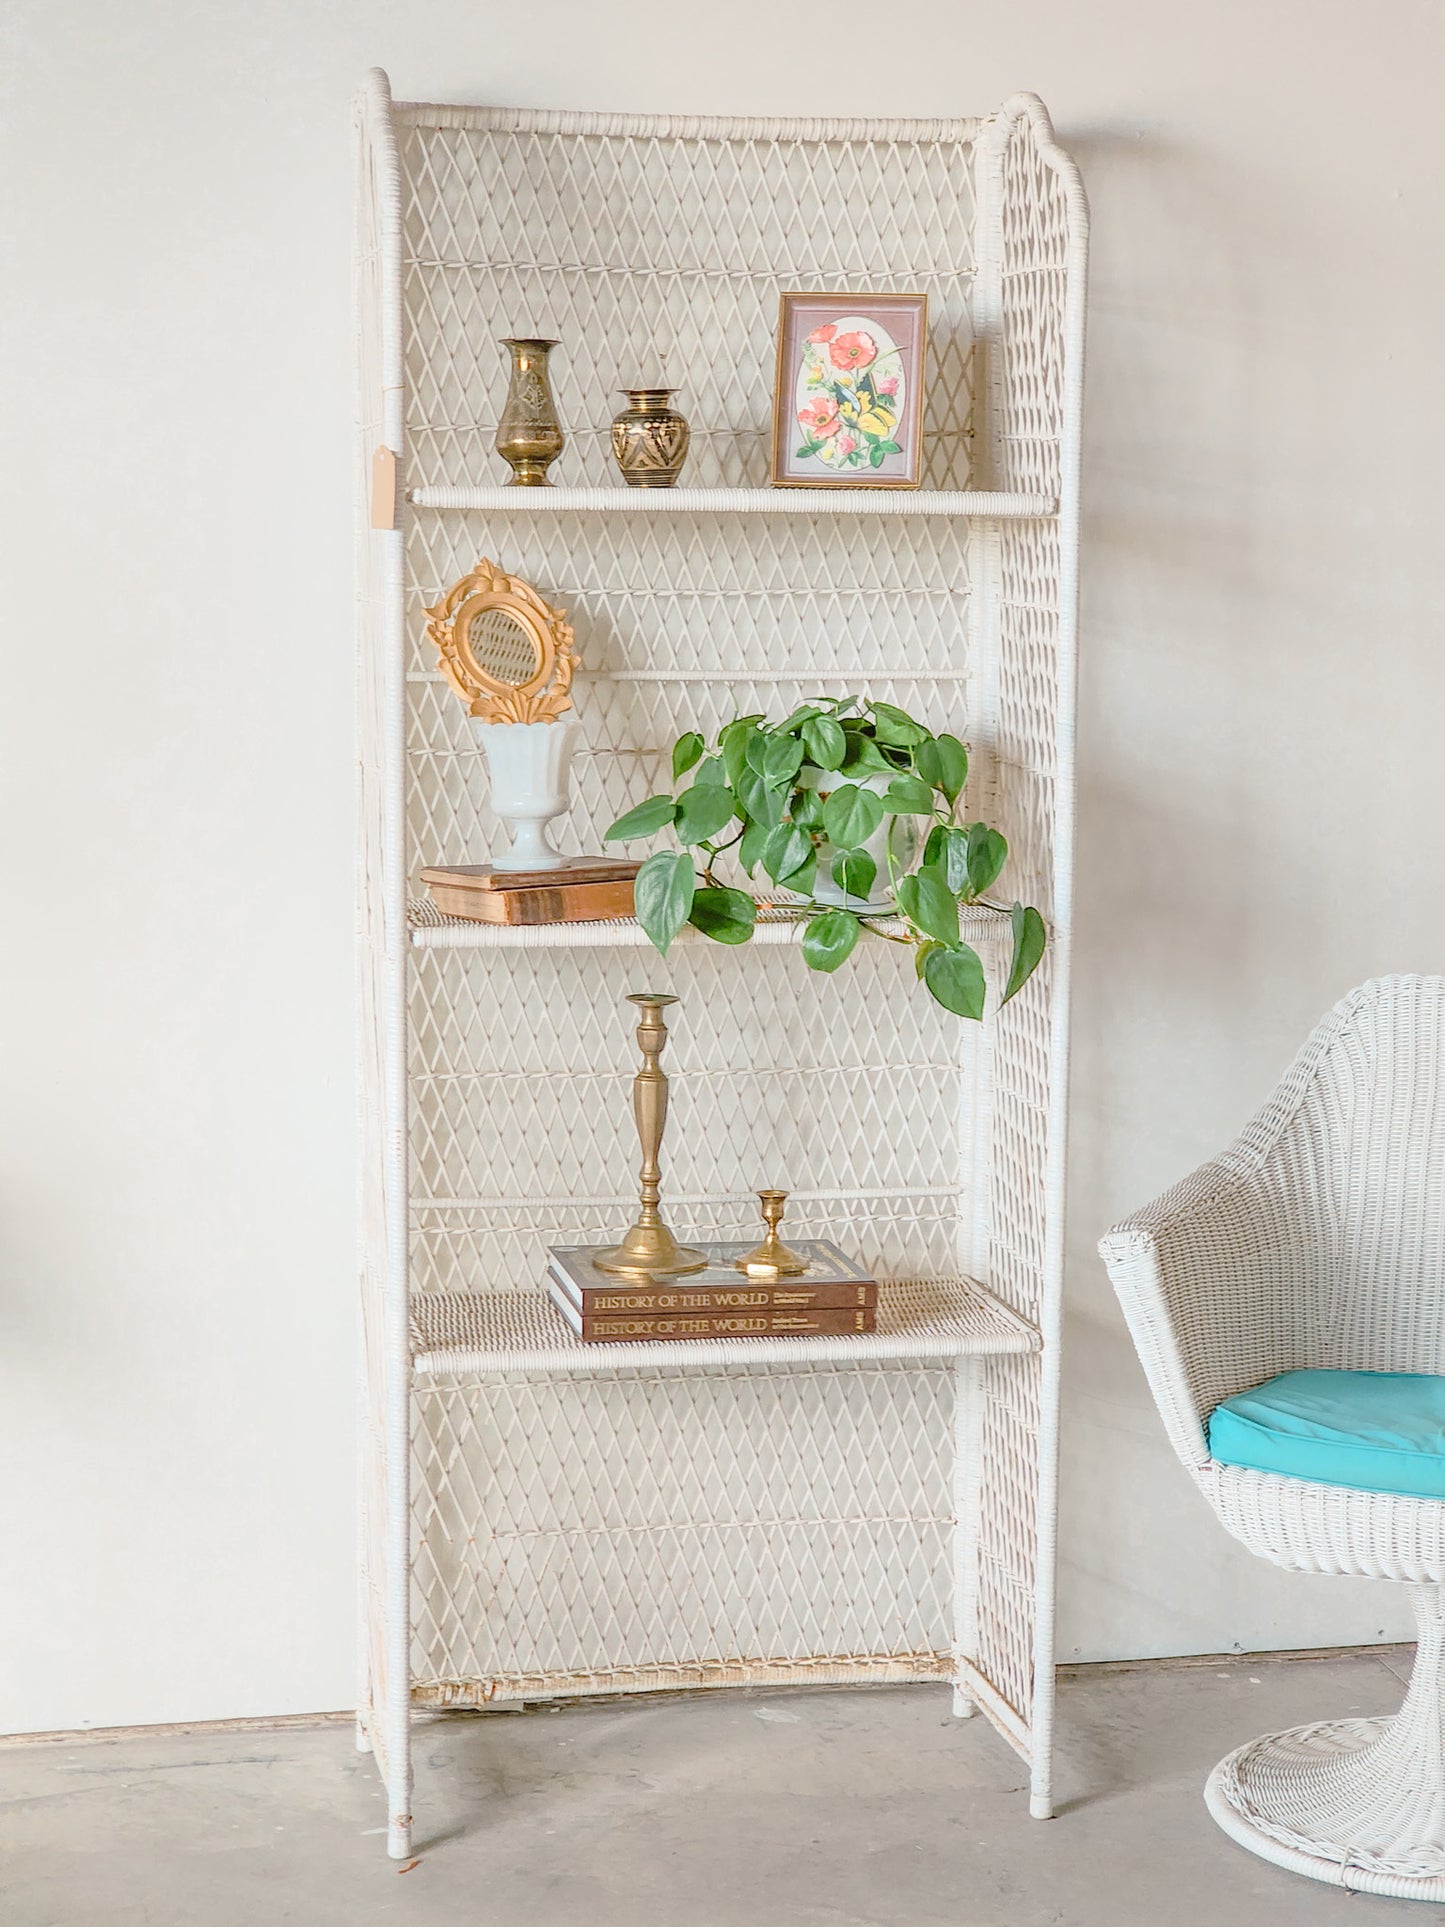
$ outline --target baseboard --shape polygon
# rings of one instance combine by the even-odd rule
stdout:
[[[1112,1661],[1072,1662],[1058,1666],[1060,1682],[1076,1682],[1110,1675],[1165,1670],[1216,1669],[1230,1665],[1287,1664],[1369,1657],[1409,1665],[1414,1651],[1411,1644],[1394,1643],[1250,1652],[1237,1651]],[[0,1748],[114,1741],[133,1737],[184,1736],[351,1725],[356,1714],[350,1709],[312,1713],[5,1734],[0,1734]],[[679,1698],[712,1698],[733,1693],[774,1696],[802,1692],[894,1690],[886,1683],[843,1688],[828,1684],[670,1690],[631,1696],[613,1694],[547,1703],[550,1709],[593,1703],[620,1704],[624,1698],[656,1704]],[[418,1718],[430,1721],[457,1718],[494,1717],[488,1709],[418,1712]],[[496,1708],[496,1716],[514,1716],[526,1710],[526,1702]]]

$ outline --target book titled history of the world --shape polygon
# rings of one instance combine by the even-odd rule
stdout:
[[[548,1290],[562,1317],[585,1343],[748,1336],[796,1336],[868,1333],[876,1327],[877,1284],[835,1245],[820,1241],[794,1241],[791,1248],[807,1261],[808,1270],[797,1278],[751,1279],[736,1270],[736,1260],[754,1247],[748,1242],[701,1245],[710,1262],[704,1270],[679,1278],[630,1280],[598,1270],[585,1246],[550,1249]]]

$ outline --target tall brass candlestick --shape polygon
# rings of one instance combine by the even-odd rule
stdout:
[[[660,1152],[667,1112],[668,1080],[658,1062],[668,1034],[662,1011],[678,999],[668,994],[638,993],[627,998],[641,1013],[635,1034],[644,1062],[633,1083],[633,1109],[643,1156],[640,1174],[640,1215],[619,1245],[594,1255],[595,1266],[608,1273],[648,1276],[685,1274],[704,1269],[708,1261],[702,1252],[679,1245],[660,1214]]]

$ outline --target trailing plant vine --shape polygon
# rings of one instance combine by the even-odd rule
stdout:
[[[1004,867],[1009,849],[1003,834],[983,823],[957,820],[968,772],[967,747],[952,734],[934,734],[893,704],[850,697],[809,699],[776,726],[754,713],[729,720],[711,745],[695,730],[678,738],[671,757],[675,794],[653,796],[611,825],[607,840],[630,841],[670,831],[680,847],[660,849],[644,860],[633,885],[636,914],[649,939],[663,955],[687,922],[715,941],[739,945],[752,937],[760,902],[722,879],[715,866],[730,854],[751,880],[760,867],[778,888],[800,898],[807,920],[800,947],[810,968],[829,973],[844,963],[864,935],[913,947],[917,975],[937,1003],[963,1017],[981,1019],[987,994],[983,960],[960,935],[960,908],[980,906],[1011,922],[1012,955],[1002,1001],[1007,1002],[1028,981],[1043,956],[1047,938],[1043,916],[1032,906],[996,903],[988,894]]]

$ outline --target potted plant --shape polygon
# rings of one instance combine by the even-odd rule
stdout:
[[[917,975],[937,1002],[962,1017],[981,1018],[987,993],[983,961],[960,936],[959,908],[978,905],[1010,920],[1013,952],[1002,1001],[1014,996],[1036,969],[1047,943],[1044,919],[1033,906],[996,904],[988,895],[1007,858],[1006,838],[984,823],[957,820],[968,771],[968,750],[954,735],[933,733],[891,703],[849,697],[810,699],[776,725],[756,713],[731,719],[710,746],[697,731],[680,736],[671,754],[675,795],[654,795],[612,824],[606,839],[624,842],[670,831],[680,847],[660,849],[644,861],[633,886],[637,918],[662,955],[687,922],[720,943],[744,943],[753,934],[760,902],[719,878],[715,865],[730,852],[749,878],[761,871],[796,900],[807,919],[800,948],[809,967],[829,973],[841,966],[865,934],[914,948]]]

